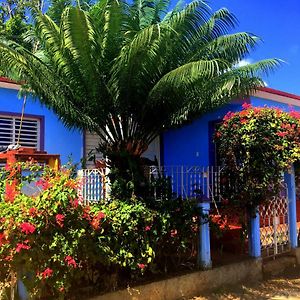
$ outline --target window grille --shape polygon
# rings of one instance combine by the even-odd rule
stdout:
[[[40,119],[36,118],[32,118],[24,117],[22,123],[19,144],[24,147],[37,148],[35,149],[40,150]],[[0,146],[5,147],[11,144],[18,144],[18,139],[19,131],[21,120],[19,116],[14,116],[0,115]]]

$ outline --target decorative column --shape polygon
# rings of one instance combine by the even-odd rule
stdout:
[[[260,222],[259,209],[258,207],[254,209],[254,210],[249,217],[250,217],[249,236],[249,255],[254,258],[258,258],[261,257],[261,252],[260,233]]]
[[[298,246],[297,229],[297,225],[296,204],[296,192],[295,177],[294,166],[292,166],[284,175],[284,179],[285,183],[287,186],[288,208],[289,231],[291,248],[295,248]]]
[[[199,243],[198,262],[198,266],[203,269],[207,269],[211,268],[212,264],[211,258],[210,243],[210,237],[209,222],[208,217],[210,208],[210,204],[208,200],[205,200],[198,204],[198,206],[200,209],[200,214],[199,239]]]

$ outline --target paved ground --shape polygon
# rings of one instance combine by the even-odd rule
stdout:
[[[198,295],[198,297],[191,298],[194,300],[232,300],[243,299],[248,300],[252,299],[257,300],[265,300],[269,299],[276,300],[284,300],[282,299],[296,300],[296,299],[300,300],[300,267],[287,271],[283,274],[263,281],[259,283],[234,286],[225,289],[221,289],[213,293]]]

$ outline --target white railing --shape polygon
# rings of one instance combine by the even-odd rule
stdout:
[[[97,169],[83,169],[78,171],[78,176],[80,181],[79,194],[84,204],[88,204],[94,202],[98,202],[107,198],[108,191],[109,187],[107,173],[107,168]]]
[[[163,198],[163,194],[166,195],[166,189],[170,189],[173,197],[191,198],[192,197],[201,197],[209,199],[213,202],[217,202],[221,200],[221,188],[220,181],[221,167],[215,167],[183,166],[151,166],[145,168],[145,174],[151,183],[153,196],[157,199]],[[84,203],[98,202],[107,198],[109,193],[108,171],[107,167],[102,169],[84,169],[79,171],[78,174],[82,183],[79,191]]]
[[[217,167],[183,166],[150,166],[149,169],[149,176],[150,182],[154,180],[158,180],[160,178],[164,178],[169,179],[174,198],[175,197],[189,198],[194,197],[203,197],[217,202],[221,200],[220,197],[221,191],[220,180],[221,168]],[[160,196],[156,195],[158,197]]]

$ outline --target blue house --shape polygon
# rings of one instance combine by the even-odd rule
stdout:
[[[213,135],[216,124],[221,122],[223,118],[229,111],[234,112],[242,110],[243,103],[248,103],[255,107],[261,107],[266,106],[279,108],[285,111],[288,111],[292,109],[300,112],[300,96],[295,95],[270,88],[262,88],[247,99],[233,101],[229,104],[223,106],[207,114],[180,128],[176,129],[170,130],[163,134],[161,140],[161,151],[160,155],[161,159],[161,165],[170,166],[180,165],[199,166],[212,166],[217,164],[215,146],[213,142]]]
[[[79,131],[75,129],[71,130],[66,129],[65,127],[55,114],[37,101],[27,96],[25,107],[24,106],[24,99],[18,97],[20,86],[14,82],[0,76],[0,147],[6,147],[11,144],[16,144],[19,142],[20,146],[36,148],[38,150],[44,150],[52,154],[61,154],[62,164],[67,163],[70,158],[75,162],[79,162],[83,154],[83,134]],[[24,117],[20,131],[20,121],[23,108],[24,108]]]
[[[32,147],[38,150],[44,150],[52,154],[60,154],[63,165],[70,159],[75,163],[79,163],[82,158],[88,158],[89,154],[93,151],[96,159],[102,159],[101,154],[95,152],[99,142],[99,137],[91,132],[74,129],[67,129],[55,114],[37,101],[29,97],[26,100],[23,123],[19,134],[20,120],[23,108],[24,99],[18,97],[20,85],[6,78],[0,77],[0,147],[15,144],[19,141],[20,146]],[[269,88],[262,88],[252,96],[246,99],[233,101],[229,104],[223,106],[207,114],[180,128],[169,130],[156,139],[149,147],[144,156],[152,160],[156,157],[160,165],[171,166],[185,165],[192,166],[203,166],[214,165],[217,163],[216,158],[215,147],[212,139],[215,125],[220,122],[228,111],[236,112],[242,109],[242,104],[246,102],[258,107],[266,105],[270,107],[277,107],[288,111],[292,106],[295,111],[300,111],[300,96],[295,95]],[[93,161],[87,161],[86,165],[90,168],[94,167]]]

